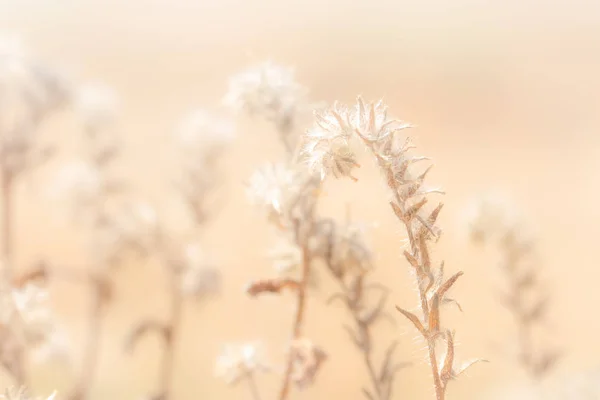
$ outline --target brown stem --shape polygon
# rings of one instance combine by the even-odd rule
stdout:
[[[160,386],[161,400],[167,400],[171,398],[172,394],[172,384],[175,362],[175,353],[176,349],[175,345],[178,337],[182,318],[183,297],[179,286],[178,275],[174,272],[170,272],[171,300],[171,306],[169,319],[164,336],[165,344],[160,374]]]
[[[378,378],[377,377],[377,373],[374,367],[371,357],[372,357],[371,351],[372,350],[368,349],[363,352],[363,358],[368,371],[372,386],[375,388],[376,393],[379,400],[384,400],[382,393],[382,389]],[[365,329],[366,335],[370,335],[368,329]]]
[[[425,338],[427,347],[434,385],[436,397],[436,400],[445,400],[445,387],[440,376],[436,351],[435,337],[432,336],[434,332],[428,332]],[[425,291],[421,282],[418,282],[419,296],[422,311],[425,321],[429,321],[429,305]],[[408,233],[410,243],[414,253],[419,246],[414,237],[410,223],[405,222],[405,226]]]
[[[299,286],[296,292],[297,294],[297,306],[292,333],[292,341],[299,339],[301,335],[305,312],[306,292],[310,276],[311,259],[307,243],[305,242],[302,246],[302,275]],[[294,354],[290,350],[288,357],[282,385],[279,396],[279,400],[284,400],[288,397],[293,369]]]

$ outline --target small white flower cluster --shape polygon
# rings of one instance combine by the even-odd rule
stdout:
[[[120,101],[116,93],[111,87],[98,83],[90,83],[80,88],[77,94],[76,102],[76,106],[86,130],[97,132],[105,132],[113,128],[119,113],[120,105]]]
[[[220,181],[219,166],[222,156],[235,137],[235,131],[233,123],[229,120],[209,113],[203,110],[198,110],[186,116],[176,134],[177,143],[182,160],[183,171],[178,175],[177,182],[187,205],[192,208],[192,212],[196,222],[200,223],[204,221],[211,210],[208,201],[211,191]]]
[[[89,240],[89,246],[90,252],[97,265],[103,267],[118,264],[123,256],[133,250],[144,254],[151,250],[156,243],[158,232],[158,222],[154,209],[146,203],[130,200],[120,205],[103,216],[104,221],[93,227]]]
[[[31,58],[24,50],[16,38],[0,38],[0,102],[2,106],[0,110],[0,159],[4,167],[13,174],[21,171],[29,165],[39,149],[36,145],[38,138],[38,125],[49,115],[66,103],[69,96],[69,88],[64,78],[55,71]]]
[[[196,110],[185,117],[176,133],[179,145],[184,154],[199,164],[213,165],[218,159],[224,149],[232,142],[235,137],[235,131],[233,122],[231,120],[214,115],[204,110]]]
[[[352,175],[352,170],[359,166],[354,152],[351,148],[351,139],[356,136],[373,149],[374,153],[379,155],[378,163],[400,163],[405,157],[398,157],[403,149],[397,147],[400,143],[396,134],[400,131],[409,128],[410,124],[389,118],[387,114],[387,107],[381,102],[374,104],[367,104],[359,97],[356,106],[349,108],[336,104],[328,110],[315,113],[316,122],[314,126],[306,132],[303,153],[311,169],[320,174],[322,180],[330,174],[337,178],[348,177],[355,179]]]
[[[0,303],[2,307],[0,319],[2,341],[0,351],[0,357],[10,365],[14,359],[14,355],[24,349],[33,350],[30,354],[39,362],[47,361],[50,357],[65,359],[69,350],[62,340],[62,332],[58,330],[56,322],[48,303],[48,293],[45,288],[33,283],[28,283],[21,287],[13,287],[3,278],[0,289]],[[20,368],[16,365],[12,365],[8,368]]]
[[[60,168],[56,176],[53,187],[51,188],[53,198],[63,200],[76,218],[88,214],[88,208],[95,206],[103,191],[103,178],[99,171],[91,164],[82,160],[67,162]]]
[[[180,271],[181,289],[184,295],[191,296],[200,299],[208,295],[218,292],[221,285],[221,276],[218,270],[210,266],[210,261],[207,256],[196,243],[185,245],[183,252],[183,261],[182,270]]]
[[[217,359],[215,372],[218,378],[222,378],[228,385],[233,385],[246,378],[258,372],[268,372],[272,369],[265,361],[263,349],[261,343],[246,343],[244,344],[227,344]]]
[[[281,142],[290,156],[295,152],[303,125],[310,120],[310,113],[316,106],[310,103],[308,99],[308,91],[301,85],[297,83],[292,69],[269,62],[265,62],[251,67],[230,79],[228,92],[223,102],[236,112],[245,111],[251,116],[259,115],[273,124]]]
[[[291,167],[282,163],[269,163],[260,168],[250,177],[247,192],[250,201],[265,211],[267,216],[270,221],[281,227],[286,227],[292,218],[302,218],[306,210],[315,200],[319,192],[317,183],[299,166]]]
[[[63,202],[74,220],[89,230],[89,246],[95,265],[103,268],[117,263],[126,252],[133,250],[145,252],[154,245],[157,233],[157,219],[154,209],[147,204],[124,197],[125,183],[111,172],[111,167],[120,149],[115,134],[115,127],[119,102],[116,95],[112,89],[99,84],[82,86],[78,94],[77,105],[82,118],[84,129],[83,141],[88,152],[85,159],[65,163],[58,172],[52,188],[52,197]]]
[[[504,196],[498,193],[488,193],[472,201],[470,205],[466,210],[465,215],[466,224],[471,238],[476,243],[486,242],[494,238],[498,238],[511,232],[517,233],[519,232],[524,233],[520,224],[522,217],[511,202]]]
[[[292,122],[287,120],[291,118],[305,105],[306,90],[296,82],[293,69],[284,67],[270,62],[266,62],[251,67],[230,79],[228,92],[225,98],[225,103],[235,109],[246,111],[251,114],[261,115],[279,125]]]

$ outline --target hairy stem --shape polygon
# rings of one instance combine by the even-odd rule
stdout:
[[[302,246],[302,275],[299,286],[297,289],[297,306],[292,333],[292,342],[300,338],[302,331],[302,327],[305,313],[306,293],[310,275],[311,258],[307,243],[305,242]],[[279,396],[279,400],[284,400],[288,397],[293,369],[294,354],[290,350],[288,357],[282,385]]]
[[[432,335],[432,332],[428,332],[426,337],[424,337],[427,346],[430,366],[432,371],[432,375],[436,397],[436,400],[445,400],[445,387],[440,376],[436,351],[436,346],[435,339]],[[426,292],[425,291],[422,282],[418,281],[417,284],[419,291],[420,306],[425,321],[428,321],[430,312],[429,305]],[[414,255],[418,254],[418,244],[414,236],[410,223],[405,223],[405,227],[408,234],[409,240],[413,254]]]
[[[164,338],[165,344],[160,374],[160,391],[162,400],[167,400],[172,398],[172,383],[174,374],[176,343],[179,335],[179,331],[182,319],[183,297],[180,290],[177,274],[171,271],[170,276],[171,306],[170,309],[169,321],[166,327]]]

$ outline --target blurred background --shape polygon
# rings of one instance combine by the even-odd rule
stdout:
[[[119,130],[124,149],[118,170],[132,182],[135,192],[178,221],[182,219],[169,182],[178,161],[171,137],[183,116],[195,108],[219,109],[231,75],[266,60],[295,68],[297,81],[308,88],[314,101],[351,103],[359,94],[372,101],[383,97],[393,115],[418,125],[412,132],[420,154],[433,158],[436,167],[427,179],[446,191],[440,224],[445,231],[432,256],[445,260],[447,270],[466,272],[454,291],[465,312],[448,311],[445,325],[455,328],[460,360],[481,357],[492,362],[476,366],[450,386],[448,399],[479,399],[526,378],[499,346],[514,335],[511,317],[496,299],[498,252],[471,246],[462,217],[469,200],[490,189],[507,193],[518,205],[535,231],[540,262],[553,299],[548,328],[564,355],[552,376],[561,377],[598,367],[600,328],[594,306],[599,303],[596,240],[600,232],[598,173],[600,169],[600,8],[595,1],[432,1],[374,0],[368,1],[264,0],[90,1],[65,2],[1,0],[0,27],[3,33],[17,35],[38,58],[63,70],[76,82],[100,82],[111,86],[119,94]],[[281,159],[283,151],[268,123],[246,118],[236,120],[236,140],[222,158],[225,169],[219,195],[223,205],[206,228],[201,240],[221,268],[223,285],[219,295],[207,302],[185,304],[181,342],[177,344],[174,389],[176,399],[234,399],[251,398],[245,387],[229,387],[214,377],[214,364],[223,343],[262,340],[273,363],[281,365],[292,322],[292,296],[249,298],[243,289],[250,280],[272,276],[273,267],[265,255],[275,236],[265,219],[247,202],[244,184],[257,166]],[[401,248],[404,234],[390,211],[384,182],[371,163],[363,162],[355,183],[345,179],[327,183],[321,213],[342,218],[347,203],[355,220],[367,223],[367,237],[377,257],[374,278],[388,283],[392,290],[388,307],[397,325],[382,324],[376,335],[384,344],[399,338],[398,359],[416,363],[399,374],[395,389],[396,398],[433,398],[425,354],[413,328],[394,311],[394,304],[415,307],[417,299]],[[161,343],[154,335],[141,340],[133,354],[123,352],[124,337],[141,316],[167,314],[167,281],[156,264],[134,261],[115,272],[115,298],[107,312],[98,372],[91,398],[139,399],[155,387]],[[68,111],[41,126],[43,137],[57,144],[60,152],[50,163],[26,176],[16,188],[14,267],[24,269],[40,258],[82,266],[87,261],[79,230],[62,216],[66,210],[45,198],[51,178],[62,160],[71,157],[78,128]],[[309,301],[306,332],[330,354],[314,386],[303,392],[293,391],[291,399],[361,398],[360,387],[368,381],[359,357],[341,326],[350,319],[342,306],[325,304],[334,286],[323,273],[324,285]],[[54,310],[65,325],[76,360],[81,351],[89,296],[80,285],[56,282],[50,286]],[[36,391],[67,390],[78,370],[52,364],[34,367],[31,380]],[[280,382],[275,374],[257,377],[264,398],[273,398]],[[2,376],[4,387],[12,381]]]

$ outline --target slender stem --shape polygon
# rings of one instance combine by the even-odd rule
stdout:
[[[368,370],[372,385],[375,389],[378,399],[382,400],[384,399],[382,395],[382,390],[379,379],[377,378],[377,374],[372,361],[371,357],[372,355],[370,350],[366,350],[363,354],[363,358]],[[366,330],[368,336],[369,335],[368,330]]]
[[[162,395],[161,399],[166,400],[170,399],[172,395],[172,384],[175,361],[175,353],[176,349],[175,345],[178,337],[182,318],[183,298],[179,285],[178,277],[175,272],[170,272],[171,300],[171,307],[168,325],[166,326],[165,345],[160,375],[160,392]]]
[[[89,398],[89,393],[93,384],[95,374],[97,369],[100,350],[100,338],[102,333],[103,323],[103,314],[102,316],[105,292],[104,281],[99,279],[94,281],[92,290],[91,309],[88,318],[88,330],[87,339],[84,351],[81,374],[77,388],[72,399],[81,400]]]
[[[252,398],[254,400],[261,400],[261,397],[256,382],[255,377],[253,373],[248,373],[247,378],[248,384],[251,392]]]
[[[13,177],[11,172],[4,167],[1,172],[2,200],[2,238],[1,249],[3,260],[3,267],[6,273],[7,278],[11,280],[11,276],[13,268],[13,226],[12,222],[13,214]]]
[[[436,400],[445,400],[445,388],[440,377],[436,352],[436,345],[435,338],[431,336],[431,332],[428,332],[425,338],[427,347],[434,385],[436,397]],[[419,295],[422,312],[426,322],[429,318],[429,305],[426,293],[421,282],[418,282]],[[409,223],[405,223],[405,226],[408,233],[410,243],[414,254],[418,246],[418,244],[415,239],[411,227]]]
[[[310,272],[311,260],[309,248],[307,243],[303,243],[302,248],[302,275],[299,286],[297,290],[297,306],[292,333],[292,341],[297,340],[301,335],[305,312],[306,292],[310,276]],[[279,400],[285,400],[289,393],[291,378],[293,367],[294,355],[292,351],[290,351],[288,357],[282,385],[279,396]]]
[[[0,174],[2,193],[2,240],[1,245],[2,267],[5,278],[11,281],[14,268],[13,264],[14,260],[14,234],[13,213],[14,201],[13,197],[14,177],[11,171],[4,165]],[[27,376],[25,365],[25,356],[26,348],[20,346],[15,355],[15,362],[13,374],[16,381],[19,385],[26,385],[27,381]]]

